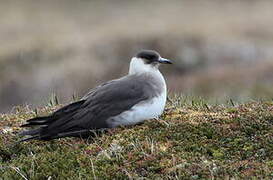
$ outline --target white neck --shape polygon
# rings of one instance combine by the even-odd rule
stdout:
[[[163,76],[160,72],[158,68],[159,65],[155,65],[145,64],[143,60],[135,57],[133,57],[130,63],[129,71],[129,75],[138,74],[148,73],[153,76],[156,80],[162,83],[163,83],[163,89],[164,87],[163,93],[166,97],[166,84]]]
[[[134,56],[131,60],[129,70],[129,75],[133,74],[146,73],[144,72],[156,73],[160,73],[158,69],[158,66],[154,66],[149,64],[145,64],[143,60],[135,57]]]

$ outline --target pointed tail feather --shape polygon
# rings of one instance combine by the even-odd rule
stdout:
[[[39,139],[39,136],[29,136],[31,137],[24,138],[18,141],[18,143],[25,142],[30,140],[34,140],[37,139],[35,140]]]
[[[37,117],[27,120],[26,124],[24,124],[20,127],[36,127],[38,128],[24,131],[18,134],[21,136],[30,136],[23,139],[20,142],[32,140],[36,139],[39,140],[49,140],[62,137],[73,136],[82,136],[86,135],[91,132],[90,131],[86,129],[80,129],[77,127],[66,127],[66,124],[72,119],[73,115],[77,113],[78,108],[86,101],[84,100],[80,100],[80,101],[72,103],[68,105],[63,107],[56,111],[51,115],[42,117]]]
[[[99,131],[92,131],[87,129],[74,131],[67,132],[61,133],[56,134],[58,135],[50,136],[46,135],[42,136],[39,135],[39,129],[33,129],[35,130],[25,131],[19,134],[23,136],[27,135],[31,135],[30,136],[23,139],[18,142],[23,142],[31,140],[50,140],[59,138],[68,137],[80,137],[85,138],[93,134],[93,135],[97,135],[95,134]]]
[[[38,117],[27,120],[27,123],[20,126],[23,127],[28,127],[36,125],[47,125],[51,122],[55,120],[56,118],[53,117],[55,116],[47,116],[43,117]]]
[[[67,132],[59,133],[55,136],[51,137],[53,139],[65,137],[85,137],[91,134],[91,131],[86,129],[82,130],[80,130]]]

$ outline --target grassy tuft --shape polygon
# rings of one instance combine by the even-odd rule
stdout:
[[[69,138],[55,140],[47,142],[34,141],[18,144],[19,137],[15,134],[20,130],[19,126],[27,119],[35,116],[48,114],[60,107],[56,98],[47,107],[31,110],[27,107],[15,107],[13,113],[0,115],[0,179],[90,179],[134,179],[139,178],[158,179],[203,179],[214,178],[218,179],[229,178],[246,178],[255,177],[259,179],[273,179],[273,101],[253,102],[238,105],[230,99],[228,105],[215,105],[201,98],[175,96],[169,100],[164,114],[157,120],[146,121],[142,124],[128,127],[120,127],[104,133],[91,139]]]

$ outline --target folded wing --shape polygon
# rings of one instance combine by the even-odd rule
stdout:
[[[139,78],[132,76],[128,76],[117,80],[110,81],[92,90],[81,100],[68,105],[58,110],[51,115],[43,117],[38,117],[28,120],[26,124],[22,125],[22,127],[28,127],[39,126],[35,129],[24,131],[20,135],[28,135],[32,136],[22,140],[38,139],[41,140],[48,140],[62,137],[73,136],[85,136],[89,134],[91,130],[106,128],[109,128],[107,121],[108,118],[115,116],[129,109],[136,104],[151,97],[153,95],[145,91],[150,88],[150,84],[144,82]]]

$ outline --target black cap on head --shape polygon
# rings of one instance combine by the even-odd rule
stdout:
[[[138,58],[140,58],[144,60],[146,64],[151,64],[155,65],[159,63],[162,64],[171,64],[173,63],[169,60],[161,57],[158,52],[157,52],[153,50],[143,50],[139,52],[136,56]]]
[[[159,53],[155,52],[157,51],[149,50],[143,50],[139,52],[136,56],[137,58],[141,58],[147,61],[145,62],[148,64],[150,64],[154,62],[158,62],[158,61],[160,57]]]

